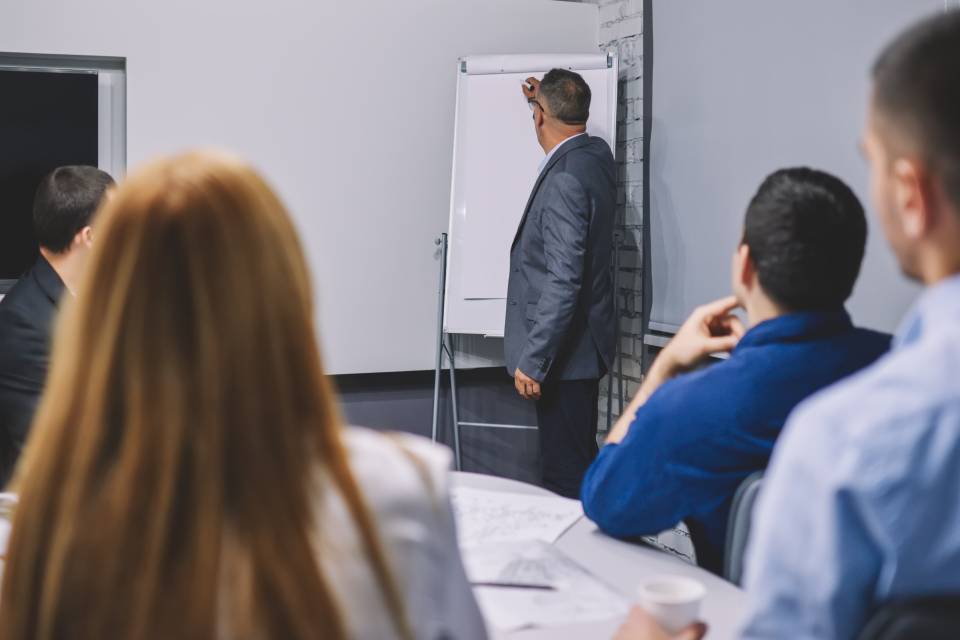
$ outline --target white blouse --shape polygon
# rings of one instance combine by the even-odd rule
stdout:
[[[449,491],[450,451],[423,438],[404,434],[383,434],[353,426],[345,430],[344,439],[353,472],[371,512],[401,596],[405,602],[408,619],[417,640],[484,640],[487,636],[485,626],[465,573],[458,548]],[[381,640],[397,637],[395,628],[353,522],[341,497],[330,492],[319,504],[317,520],[319,564],[339,600],[351,638]]]
[[[458,548],[448,485],[451,456],[449,450],[417,436],[395,434],[385,435],[363,428],[346,428],[344,438],[351,467],[371,513],[416,640],[487,640],[485,625],[467,579]],[[318,562],[339,603],[351,640],[387,640],[398,637],[394,621],[390,615],[352,519],[340,494],[328,491],[317,500],[316,522]],[[13,494],[0,494],[0,578],[10,526],[6,505],[17,502]],[[228,623],[218,630],[218,638],[233,637]],[[222,621],[230,620],[229,603],[221,602]],[[331,486],[321,478],[320,487]]]

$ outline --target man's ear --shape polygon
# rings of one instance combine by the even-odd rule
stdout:
[[[735,264],[735,277],[740,285],[749,290],[753,288],[756,271],[750,251],[749,246],[742,242],[737,249]]]
[[[545,116],[543,110],[539,108],[534,110],[534,120],[536,128],[539,129],[543,127],[545,119]]]
[[[92,229],[89,225],[82,228],[75,236],[74,243],[86,247],[91,247],[93,240],[93,236]]]
[[[932,196],[929,177],[919,163],[911,159],[901,158],[894,161],[891,173],[892,188],[895,207],[895,214],[898,218],[905,237],[914,240],[922,238],[936,222]]]

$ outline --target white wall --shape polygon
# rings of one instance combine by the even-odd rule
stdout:
[[[432,239],[445,229],[448,213],[457,56],[481,53],[596,52],[598,27],[596,6],[539,0],[367,0],[363,2],[211,0],[1,0],[0,5],[0,50],[22,53],[105,55],[127,58],[128,161],[132,167],[150,156],[199,145],[225,146],[245,155],[262,168],[290,206],[303,236],[319,294],[319,323],[329,373],[342,373],[433,368],[437,266]]]
[[[651,323],[678,326],[696,305],[726,295],[730,290],[728,266],[740,235],[745,208],[765,176],[778,168],[807,165],[831,172],[849,183],[869,211],[868,170],[858,148],[867,110],[870,66],[878,53],[893,36],[917,20],[943,9],[943,0],[809,0],[774,4],[766,0],[731,0],[721,4],[708,0],[654,0],[652,16],[644,18],[654,34],[650,171],[651,275],[653,280]],[[869,238],[861,274],[848,307],[856,324],[893,332],[918,291],[900,272],[872,212],[868,212]]]

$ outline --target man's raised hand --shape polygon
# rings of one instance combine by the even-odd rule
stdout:
[[[689,317],[663,351],[658,359],[663,358],[672,372],[683,371],[692,368],[711,354],[733,351],[745,331],[742,321],[730,312],[741,306],[733,295],[699,307]]]
[[[522,86],[522,92],[528,101],[536,99],[539,88],[540,82],[537,78],[531,76],[526,79]]]

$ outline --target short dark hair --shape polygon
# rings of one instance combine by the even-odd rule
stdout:
[[[552,115],[566,124],[585,124],[589,117],[589,111],[591,99],[591,89],[580,74],[564,69],[555,68],[549,71],[543,78],[539,87],[538,94],[544,100]]]
[[[95,167],[76,165],[59,167],[43,178],[38,186],[34,200],[33,211],[34,229],[39,245],[53,252],[61,253],[67,250],[76,234],[89,224],[107,189],[115,184],[113,178],[107,173]]]
[[[900,35],[883,50],[873,66],[874,105],[882,120],[886,120],[891,130],[902,132],[915,147],[911,150],[920,154],[938,176],[948,197],[955,207],[960,207],[960,11],[951,11],[922,21]]]
[[[855,194],[841,179],[824,172],[807,168],[789,168],[775,172],[766,178],[749,204],[745,218],[743,243],[748,246],[763,290],[774,302],[790,311],[835,310],[841,308],[853,290],[863,259],[867,234],[867,224],[863,207]]]

